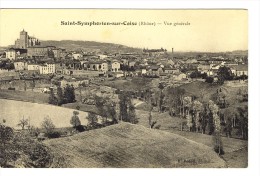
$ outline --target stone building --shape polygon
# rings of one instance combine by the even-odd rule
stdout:
[[[20,38],[15,41],[15,47],[17,48],[21,48],[26,49],[27,47],[38,46],[40,45],[40,43],[38,39],[34,37],[29,36],[27,32],[23,30],[23,31],[20,32]]]

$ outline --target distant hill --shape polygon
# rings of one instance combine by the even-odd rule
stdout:
[[[103,128],[80,133],[70,137],[61,138],[48,140],[44,142],[50,149],[54,155],[54,160],[52,167],[83,168],[112,168],[162,168],[187,167],[191,168],[202,167],[225,167],[225,162],[209,147],[199,143],[197,143],[175,134],[159,130],[151,129],[142,126],[122,122],[122,123]]]
[[[56,41],[52,40],[49,40],[45,41],[41,41],[41,44],[44,46],[54,46],[58,47],[63,48],[69,51],[77,51],[92,52],[94,51],[104,53],[102,52],[115,53],[122,52],[126,53],[131,52],[141,52],[142,50],[138,48],[134,48],[125,46],[123,45],[110,43],[106,43],[91,41],[82,41],[66,40]]]

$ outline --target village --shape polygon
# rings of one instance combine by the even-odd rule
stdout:
[[[224,155],[228,161],[233,157],[223,153],[233,153],[238,149],[242,149],[241,158],[247,157],[247,141],[248,137],[247,114],[248,93],[247,89],[248,79],[248,58],[247,51],[235,51],[214,53],[208,52],[181,52],[175,51],[173,46],[170,51],[162,47],[156,49],[150,48],[129,48],[115,45],[118,49],[111,50],[97,49],[83,49],[79,47],[67,48],[56,45],[46,45],[47,42],[30,36],[26,31],[22,30],[17,40],[11,45],[0,51],[0,100],[3,105],[2,109],[1,120],[3,124],[14,128],[16,132],[29,131],[32,138],[50,147],[59,143],[48,139],[57,138],[61,141],[69,137],[85,131],[92,131],[101,128],[105,134],[116,135],[109,132],[109,126],[118,130],[124,127],[127,131],[132,128],[146,134],[148,128],[158,130],[150,132],[155,136],[162,131],[176,134],[210,147],[219,155]],[[178,167],[194,165],[180,158],[174,166]],[[49,167],[49,158],[45,163],[36,167]],[[216,138],[217,144],[211,145],[211,136]],[[59,163],[59,167],[75,167],[73,166]],[[237,167],[246,167],[247,162],[243,162]],[[204,162],[204,158],[198,153],[198,159]],[[234,167],[234,163],[230,162],[228,167]],[[223,162],[222,165],[214,165],[214,167],[224,167]],[[130,126],[124,122],[138,125]],[[225,144],[220,142],[221,135]],[[77,166],[85,167],[79,162]],[[103,44],[102,48],[106,48],[106,44]],[[231,146],[231,142],[237,145]],[[45,127],[44,123],[50,125]],[[24,167],[32,167],[28,165]]]
[[[37,38],[30,37],[25,30],[20,32],[20,37],[15,43],[14,47],[9,48],[1,53],[1,65],[0,76],[1,82],[19,80],[30,80],[45,79],[50,77],[57,78],[62,78],[61,85],[72,84],[76,89],[82,81],[88,84],[92,81],[101,81],[115,79],[123,79],[137,77],[143,77],[152,78],[166,84],[180,84],[191,81],[195,78],[200,78],[205,79],[208,77],[213,78],[214,83],[218,81],[217,73],[220,67],[225,67],[229,68],[233,75],[237,78],[247,79],[248,73],[247,56],[232,55],[226,56],[214,54],[199,54],[193,57],[175,56],[174,49],[170,52],[165,49],[144,49],[138,53],[106,53],[98,52],[70,51],[54,46],[42,46]],[[5,86],[1,88],[12,88]]]

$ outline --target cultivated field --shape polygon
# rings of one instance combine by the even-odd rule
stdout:
[[[81,168],[85,167],[92,168],[110,167],[123,168],[145,168],[162,167],[166,168],[179,167],[225,167],[225,163],[210,147],[200,144],[177,135],[159,130],[150,129],[139,125],[134,125],[122,122],[122,123],[99,129],[85,132],[69,137],[48,140],[44,142],[52,150],[55,157],[54,160],[53,167],[58,167]]]
[[[70,120],[73,114],[74,109],[65,108],[57,106],[27,102],[11,100],[0,99],[0,113],[1,111],[0,120],[2,122],[4,118],[6,121],[6,125],[15,128],[19,129],[20,127],[16,126],[23,117],[26,119],[30,119],[30,125],[37,127],[41,127],[41,122],[43,121],[45,117],[49,117],[53,122],[57,128],[66,127],[71,127]],[[88,121],[85,117],[87,116],[87,112],[79,111],[79,116],[80,120],[83,125],[87,125]]]

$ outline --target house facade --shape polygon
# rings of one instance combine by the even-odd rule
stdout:
[[[120,71],[120,67],[121,69],[120,64],[118,61],[113,61],[111,65],[111,70],[112,72],[116,72]]]
[[[55,64],[53,63],[46,63],[44,64],[39,66],[39,70],[40,74],[54,74],[55,72]]]
[[[15,63],[14,61],[14,66],[16,71],[28,70],[26,69],[28,69],[28,65],[27,62],[21,61],[16,61]]]
[[[39,65],[37,64],[28,64],[28,71],[38,71],[39,69]]]

